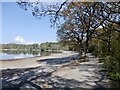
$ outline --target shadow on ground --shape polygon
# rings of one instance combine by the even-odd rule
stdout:
[[[56,88],[63,88],[67,90],[72,90],[70,89],[78,88],[78,89],[79,90],[79,88],[88,88],[96,89],[100,88],[105,89],[105,84],[103,83],[102,85],[101,83],[104,79],[105,75],[101,73],[95,72],[89,70],[87,69],[93,68],[93,69],[97,67],[97,65],[93,63],[88,64],[83,63],[85,64],[79,64],[81,65],[74,67],[73,65],[73,69],[80,68],[82,67],[82,69],[77,69],[81,71],[79,72],[85,71],[89,73],[93,76],[91,76],[83,74],[85,79],[81,80],[69,79],[64,78],[57,75],[52,75],[53,71],[52,69],[49,73],[50,69],[44,68],[43,69],[47,69],[47,71],[41,69],[43,68],[40,67],[33,69],[26,70],[22,69],[9,69],[2,72],[2,74],[3,74],[1,79],[2,83],[2,90],[10,90],[8,89],[13,88],[17,90],[28,89],[41,90],[45,90],[45,88],[52,88],[56,90],[59,90]],[[53,69],[53,65],[56,65],[66,63],[79,58],[78,55],[75,55],[73,56],[61,58],[54,58],[48,59],[38,60],[39,63],[44,62],[45,62],[51,66]],[[100,74],[99,78],[92,74],[90,73],[96,73]],[[75,73],[68,73],[71,74],[77,74]],[[95,79],[96,77],[96,80],[91,80],[94,79]],[[69,66],[70,68],[72,67],[70,66]],[[92,81],[92,85],[91,83]]]
[[[103,87],[102,86],[98,84],[98,85],[93,87],[90,85],[85,82],[87,81],[82,81],[82,82],[72,79],[65,79],[58,76],[53,77],[45,76],[43,77],[37,77],[31,80],[24,79],[23,81],[22,79],[18,80],[18,79],[14,81],[15,80],[11,81],[4,80],[1,82],[5,85],[1,86],[3,87],[2,90],[16,89],[18,90],[25,89],[29,88],[28,89],[40,90],[44,90],[44,88],[55,88],[53,89],[58,88],[67,88],[67,90],[69,89],[80,88],[87,88],[82,86],[82,85],[86,83],[86,84],[88,87],[97,88],[105,88]],[[52,86],[50,87],[42,87],[42,84],[46,84],[48,86]],[[39,79],[40,81],[36,83],[35,81]],[[42,81],[43,79],[44,81],[44,82]],[[19,84],[18,82],[19,80]]]
[[[12,76],[3,77],[2,82],[2,90],[16,89],[17,90],[28,89],[26,88],[30,89],[39,90],[44,90],[44,88],[67,88],[67,90],[69,89],[76,88],[87,88],[87,87],[92,88],[105,88],[98,83],[100,81],[96,82],[95,81],[96,85],[95,86],[88,84],[87,81],[83,80],[85,81],[79,81],[72,79],[66,79],[59,76],[54,76],[50,75],[53,73],[43,72],[41,72],[33,70],[26,71],[23,73],[22,74],[20,69],[18,73],[18,71],[16,72],[15,73],[15,69],[13,74],[10,75]],[[88,76],[86,76],[86,78],[91,78]],[[83,86],[83,85],[88,86],[86,87]],[[102,78],[99,80],[102,81]],[[9,74],[8,71],[7,74]]]
[[[38,60],[39,63],[44,62],[46,62],[46,64],[53,65],[63,64],[67,63],[71,61],[80,59],[80,57],[77,53],[77,55],[73,55],[68,57],[65,57],[61,58],[63,57],[59,58],[52,58],[48,59]]]

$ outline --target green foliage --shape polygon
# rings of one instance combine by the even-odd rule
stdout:
[[[1,49],[8,49],[21,50],[26,50],[31,49],[34,50],[32,49],[36,50],[40,50],[40,45],[36,44],[27,45],[25,44],[0,44],[2,45]]]
[[[41,45],[41,49],[42,51],[53,50],[68,50],[68,47],[63,45],[64,44],[62,44],[58,42],[45,42],[47,43],[42,43]]]
[[[52,50],[50,51],[54,50],[52,51],[57,50],[55,51],[64,50],[68,50],[68,47],[67,46],[63,46],[61,43],[57,42],[47,42],[45,43],[41,43],[41,45],[37,44],[32,44],[28,45],[24,44],[0,44],[0,49],[3,49],[0,51],[7,53],[21,53],[22,52],[27,53],[28,51],[28,53],[30,52],[37,53],[33,51],[47,51]]]
[[[120,81],[120,73],[115,73],[117,74],[110,74],[110,78],[113,80],[118,81]]]
[[[111,28],[106,28],[108,29],[104,28],[106,29],[102,31],[102,29],[100,30],[99,28],[99,31],[101,31],[101,35],[100,36],[95,38],[95,40],[90,42],[89,45],[89,52],[93,52],[92,53],[100,58],[100,62],[103,63],[102,71],[106,71],[107,72],[109,77],[114,80],[120,80],[120,33],[116,31],[115,32],[112,28],[115,27],[117,26],[114,25],[112,26],[111,27]]]
[[[65,50],[66,49],[65,45],[64,48],[60,43],[56,42],[48,42],[44,43],[41,43],[41,45],[37,44],[32,44],[28,45],[22,44],[1,44],[2,48],[1,46],[1,52],[9,54],[26,54],[39,55],[44,56],[49,55],[53,53],[60,53],[61,51],[59,50]]]
[[[98,56],[99,54],[98,47],[95,45],[90,45],[88,49],[88,52],[94,54],[92,55]]]

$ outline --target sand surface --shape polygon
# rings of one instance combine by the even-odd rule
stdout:
[[[100,88],[102,89],[110,87],[108,82],[110,81],[106,78],[106,77],[105,73],[101,72],[100,71],[102,64],[103,63],[99,63],[99,58],[97,58],[90,54],[86,55],[88,56],[88,61],[86,62],[82,62],[76,58],[71,58],[72,57],[76,56],[77,55],[72,55],[76,53],[63,53],[59,54],[53,54],[49,56],[34,58],[25,60],[9,61],[5,61],[4,64],[7,62],[6,67],[12,65],[11,68],[20,67],[23,69],[10,69],[4,70],[2,72],[2,76],[1,80],[4,81],[2,85],[3,85],[4,89],[5,87],[24,88],[35,88],[35,90],[41,90],[41,88],[65,88],[63,87],[72,88],[78,88],[78,90],[79,90],[79,88],[91,89],[95,88],[95,90]],[[51,64],[52,60],[56,60],[58,62],[66,59],[73,59],[69,62],[65,63],[60,63],[58,66],[58,63]],[[32,66],[36,68],[27,68],[24,67],[32,67]],[[39,60],[41,61],[38,63],[36,63],[38,59]],[[42,65],[44,62],[49,62],[47,63],[46,63]],[[36,67],[34,66],[38,66],[41,65],[40,67]],[[42,59],[44,59],[43,62],[42,62],[41,63]],[[60,60],[60,57],[64,57],[62,58]],[[59,58],[59,59],[57,58],[58,56]],[[18,63],[22,62],[21,63],[21,64]],[[23,67],[25,68],[25,69],[24,70]],[[70,58],[69,57],[67,56],[70,56]],[[68,58],[63,58],[66,57]],[[15,66],[18,65],[20,66]],[[53,59],[50,59],[51,58]],[[45,60],[46,59],[48,60]],[[7,65],[8,63],[8,66]]]
[[[71,55],[72,55],[76,54],[72,52],[64,52],[62,53],[56,54],[52,54],[48,56],[39,57],[27,58],[23,59],[9,60],[0,60],[0,69],[5,69],[10,68],[8,69],[21,68],[28,68],[41,66],[41,64],[36,61],[46,59],[54,58],[58,58],[67,57]]]
[[[86,88],[93,88],[97,87],[104,88],[102,87],[106,88],[108,87],[107,82],[108,84],[108,81],[105,77],[103,73],[99,72],[99,71],[101,68],[102,63],[99,63],[99,58],[95,58],[94,56],[90,55],[88,55],[89,61],[85,62],[82,62],[76,65],[71,64],[71,65],[66,66],[62,68],[61,68],[52,74],[54,76],[58,76],[68,80],[72,80],[80,82],[78,83],[77,83],[79,87]]]

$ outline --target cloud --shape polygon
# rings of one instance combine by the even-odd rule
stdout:
[[[30,41],[26,41],[23,37],[19,36],[17,36],[14,40],[17,42],[15,43],[22,44],[28,44],[26,45],[31,44],[41,44],[38,42]]]
[[[41,44],[38,42],[30,41],[32,42],[26,42],[26,44]]]
[[[26,42],[26,44],[34,44],[34,42],[32,41],[30,42]]]
[[[23,37],[17,36],[14,40],[21,43],[25,43],[25,41]]]

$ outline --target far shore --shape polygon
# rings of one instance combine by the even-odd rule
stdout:
[[[47,56],[37,57],[39,56],[35,57],[28,58],[16,59],[4,60],[0,60],[0,70],[4,69],[8,69],[9,67],[9,69],[22,68],[29,68],[38,67],[42,65],[36,61],[46,59],[55,58],[59,58],[66,57],[76,54],[73,52],[62,52],[64,53],[52,54],[48,56]]]

